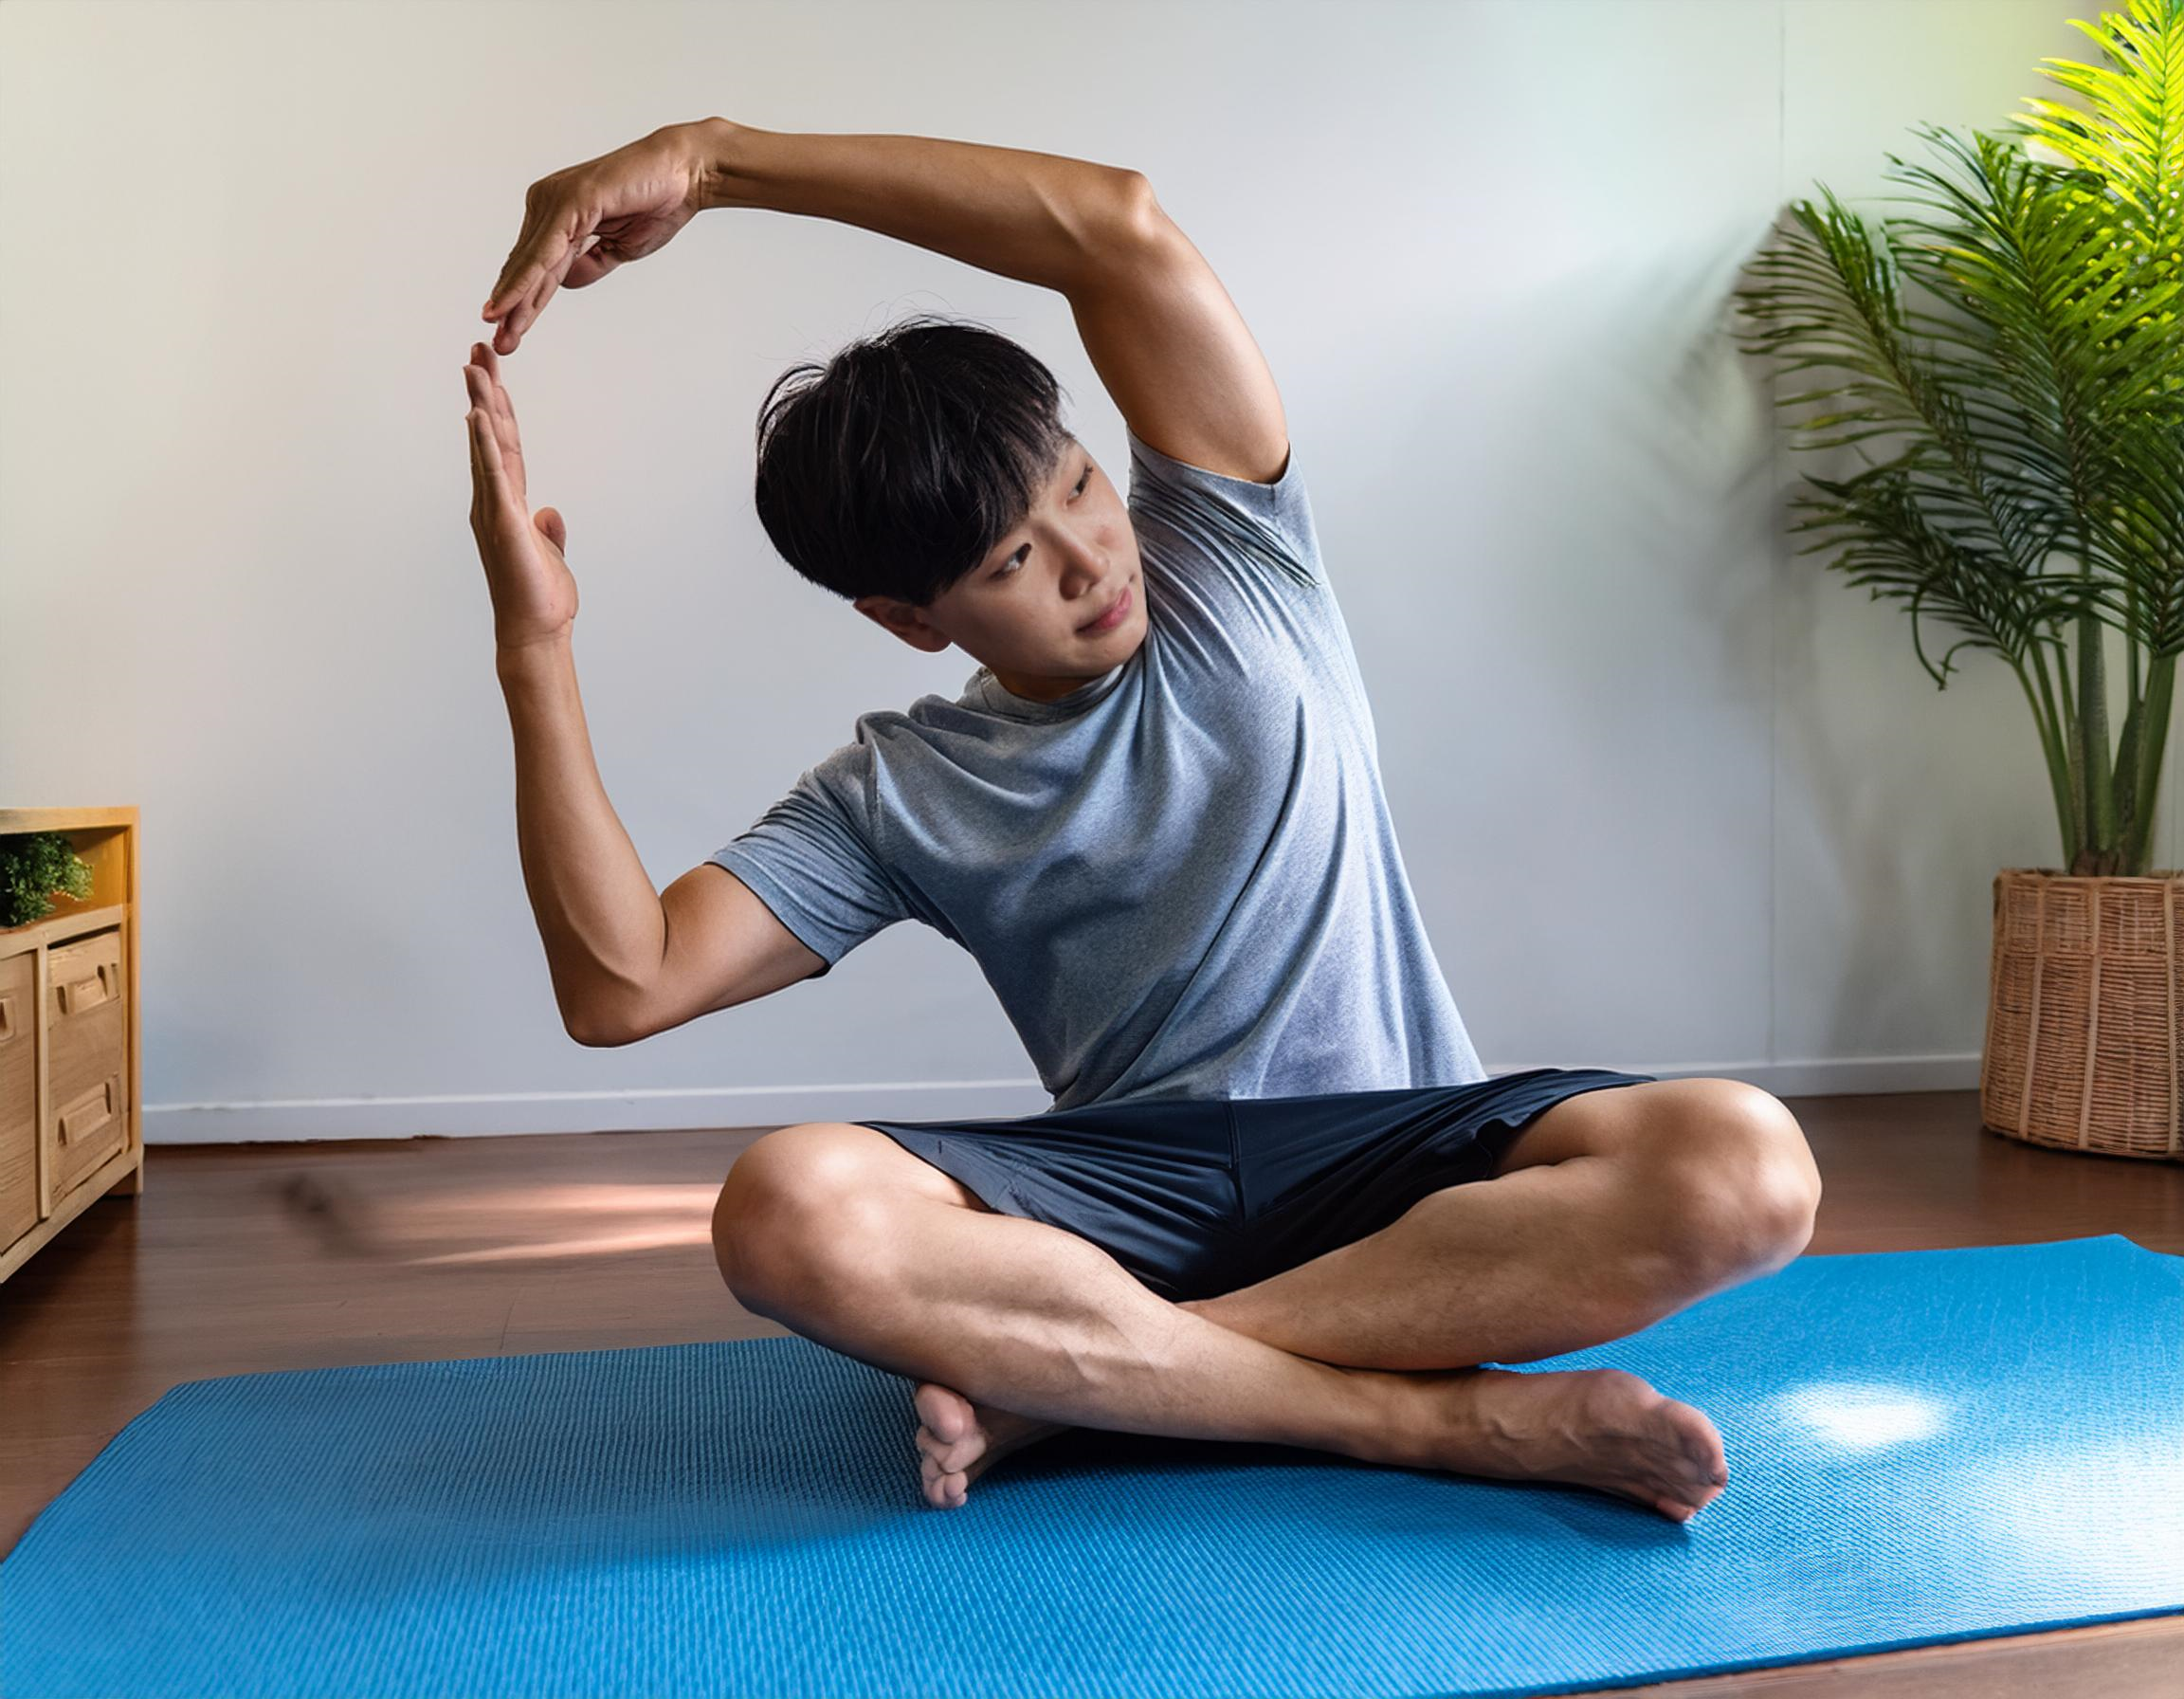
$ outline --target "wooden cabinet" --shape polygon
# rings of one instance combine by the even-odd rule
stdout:
[[[0,1280],[11,1273],[93,1202],[110,1192],[141,1193],[143,1170],[137,1003],[136,809],[0,809],[0,834],[60,831],[92,868],[92,891],[86,899],[54,898],[54,911],[44,919],[0,931]]]
[[[11,1246],[39,1222],[41,1215],[36,1157],[38,1123],[34,1031],[36,1003],[34,954],[25,953],[0,958],[0,1245]]]

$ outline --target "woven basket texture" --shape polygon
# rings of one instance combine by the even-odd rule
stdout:
[[[1980,1109],[1983,1125],[2003,1136],[2039,1145],[2167,1161],[2184,1160],[2184,868],[2134,877],[2068,876],[2052,869],[2005,868],[1994,879],[1990,1007],[1981,1073]]]

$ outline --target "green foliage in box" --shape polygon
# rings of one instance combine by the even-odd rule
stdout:
[[[0,835],[0,927],[16,926],[42,919],[52,912],[51,895],[57,891],[80,900],[92,894],[93,871],[63,832],[50,831]]]

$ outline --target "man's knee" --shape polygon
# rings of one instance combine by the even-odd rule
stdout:
[[[1821,1177],[1802,1130],[1788,1107],[1764,1090],[1733,1080],[1702,1082],[1708,1088],[1659,1145],[1654,1177],[1666,1191],[1665,1209],[1685,1253],[1714,1268],[1747,1277],[1783,1268],[1811,1243],[1822,1191]]]
[[[770,1316],[785,1305],[803,1302],[852,1276],[856,1263],[850,1248],[871,1241],[856,1225],[866,1208],[866,1140],[884,1136],[847,1124],[817,1123],[790,1125],[761,1137],[734,1161],[713,1211],[712,1234],[718,1265],[733,1295],[746,1307]]]

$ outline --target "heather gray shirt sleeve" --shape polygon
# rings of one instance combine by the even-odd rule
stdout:
[[[708,858],[746,884],[799,940],[827,960],[810,977],[824,977],[848,950],[911,913],[869,845],[870,749],[861,736],[800,776],[791,792],[767,810],[754,826]]]

